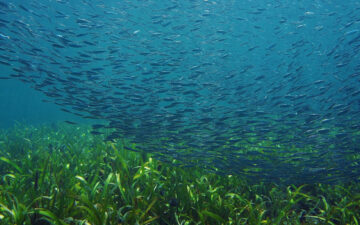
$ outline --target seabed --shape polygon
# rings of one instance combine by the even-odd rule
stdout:
[[[17,124],[14,128],[0,131],[0,224],[30,224],[34,225],[47,224],[92,224],[96,225],[115,224],[256,224],[359,224],[360,212],[360,183],[355,180],[351,182],[341,182],[337,184],[315,183],[299,185],[257,181],[250,181],[244,176],[213,173],[204,168],[181,166],[180,162],[165,163],[155,159],[151,154],[134,152],[125,150],[125,145],[136,148],[135,144],[128,143],[123,139],[113,142],[105,142],[102,136],[90,134],[91,128],[87,126],[59,124],[34,127]]]

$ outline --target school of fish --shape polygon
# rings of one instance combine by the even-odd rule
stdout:
[[[183,166],[200,166],[219,173],[244,175],[256,180],[316,182],[330,182],[359,179],[360,170],[359,163],[352,159],[360,157],[360,5],[358,1],[329,1],[309,0],[301,1],[279,0],[268,1],[206,0],[163,1],[157,0],[125,0],[121,1],[103,0],[1,0],[0,5],[0,70],[9,72],[0,74],[0,80],[18,79],[44,94],[47,101],[55,102],[63,111],[82,117],[95,120],[92,134],[106,134],[105,141],[117,141],[124,137],[136,144],[136,148],[125,147],[130,150],[149,152],[159,159],[170,162],[174,159]]]

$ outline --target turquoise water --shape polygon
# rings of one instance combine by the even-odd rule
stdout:
[[[198,163],[211,171],[226,174],[243,174],[255,179],[302,181],[307,182],[349,180],[357,179],[359,172],[357,160],[359,156],[360,68],[359,59],[360,33],[358,12],[360,4],[356,1],[197,1],[38,1],[2,1],[0,5],[1,85],[5,87],[0,93],[2,126],[10,126],[16,120],[31,124],[65,121],[70,124],[93,123],[93,134],[105,134],[104,140],[115,142],[123,138],[138,145],[128,150],[148,152],[160,160],[170,162],[175,159],[188,166]]]

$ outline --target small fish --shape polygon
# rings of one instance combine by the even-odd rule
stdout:
[[[66,120],[66,121],[63,122],[73,125],[76,125],[77,123]]]

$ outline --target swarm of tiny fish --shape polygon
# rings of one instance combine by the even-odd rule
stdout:
[[[0,1],[0,63],[2,70],[10,72],[1,75],[0,79],[19,79],[47,96],[46,101],[51,101],[60,106],[63,111],[85,118],[98,120],[93,126],[93,134],[106,134],[105,141],[114,141],[124,137],[137,144],[135,151],[151,152],[157,158],[164,161],[175,159],[190,166],[195,162],[210,170],[228,174],[244,174],[255,179],[299,181],[303,182],[349,180],[357,179],[360,172],[358,163],[360,143],[360,62],[359,58],[360,44],[360,6],[357,1],[300,1],[226,1],[196,0],[172,1],[148,0],[144,1],[36,0],[22,1]]]

